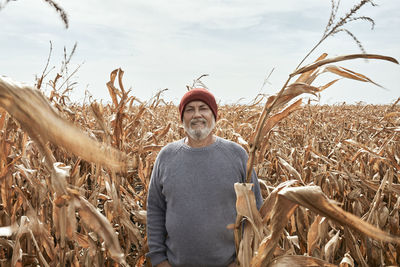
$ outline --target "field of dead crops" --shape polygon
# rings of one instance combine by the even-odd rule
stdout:
[[[259,95],[249,104],[221,105],[215,131],[216,135],[236,142],[243,146],[249,154],[246,182],[250,181],[252,167],[258,175],[264,201],[260,211],[256,208],[254,196],[248,183],[235,183],[237,220],[228,226],[234,236],[238,262],[242,267],[283,266],[397,266],[400,261],[400,98],[386,105],[370,105],[366,104],[321,106],[301,103],[303,94],[317,95],[343,78],[383,87],[364,75],[337,64],[356,59],[379,60],[399,64],[395,58],[378,54],[367,54],[362,44],[346,25],[360,20],[375,25],[373,18],[356,13],[367,4],[375,5],[372,1],[360,0],[346,13],[339,15],[340,1],[332,0],[330,16],[322,36],[295,68],[277,94],[268,97]],[[71,72],[67,67],[76,48],[76,44],[68,57],[64,47],[64,59],[60,70],[52,81],[48,76],[51,71],[49,65],[52,48],[51,42],[49,57],[41,76],[36,78],[35,87],[18,84],[0,75],[0,267],[23,266],[152,266],[145,256],[148,250],[146,232],[146,202],[149,182],[154,162],[160,149],[168,143],[184,137],[184,131],[179,120],[177,106],[165,100],[167,92],[162,91],[146,101],[137,99],[122,83],[123,72],[120,68],[112,71],[107,86],[111,100],[98,103],[90,97],[81,104],[72,104],[67,96],[77,83],[71,78],[80,67]],[[339,33],[349,34],[363,53],[329,57],[325,52],[311,63],[308,58],[324,40]],[[52,1],[44,1],[51,4],[68,27],[66,12]],[[328,83],[322,84],[318,77],[323,74],[335,76]],[[188,89],[201,84],[201,75]],[[51,89],[48,96],[42,92],[46,89]]]
[[[141,102],[123,90],[117,90],[112,82],[109,86],[112,103],[105,105],[94,103],[84,106],[65,103],[65,98],[53,93],[49,99],[55,113],[83,130],[86,136],[109,145],[126,154],[127,168],[121,171],[97,162],[93,163],[71,153],[75,148],[63,142],[55,142],[50,132],[69,133],[64,127],[52,129],[40,127],[36,129],[16,113],[17,121],[4,110],[0,108],[0,266],[114,266],[118,263],[141,266],[145,264],[146,242],[146,196],[152,167],[158,152],[165,144],[184,137],[176,106],[165,102],[160,94],[145,102]],[[267,200],[283,187],[308,186],[303,193],[304,202],[311,199],[311,194],[317,185],[329,199],[334,200],[338,206],[390,234],[400,237],[399,218],[400,194],[400,107],[395,103],[391,105],[345,105],[321,106],[307,104],[284,119],[262,137],[265,141],[257,151],[254,166],[260,180],[263,196]],[[396,265],[400,260],[400,245],[372,239],[351,227],[330,220],[317,211],[326,203],[312,203],[316,211],[300,205],[288,218],[277,238],[276,246],[269,256],[275,259],[269,266],[277,266],[294,260],[304,265],[311,264],[323,266],[367,266]],[[220,107],[220,117],[216,126],[216,134],[239,143],[249,152],[248,139],[253,134],[262,106],[255,103],[247,105],[224,105]],[[276,229],[271,207],[264,205],[261,212],[265,229]],[[26,116],[33,120],[39,114],[37,110]],[[93,158],[102,158],[98,153]]]

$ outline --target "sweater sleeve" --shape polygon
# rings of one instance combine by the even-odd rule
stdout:
[[[148,193],[147,206],[147,233],[149,252],[145,255],[150,258],[153,266],[158,264],[167,259],[166,252],[166,247],[165,242],[167,234],[165,224],[166,204],[164,195],[162,193],[162,186],[160,180],[159,157],[157,159],[152,172]]]

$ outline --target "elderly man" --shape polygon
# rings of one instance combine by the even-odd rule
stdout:
[[[161,150],[155,163],[149,187],[147,207],[147,227],[149,251],[148,256],[154,266],[182,266],[186,267],[213,266],[235,266],[234,262],[236,257],[233,230],[227,229],[227,225],[234,223],[236,218],[234,182],[244,182],[246,173],[247,154],[243,148],[235,143],[216,136],[212,132],[215,126],[218,109],[214,96],[206,89],[198,88],[188,91],[182,98],[179,107],[180,116],[187,136],[183,139],[169,144]],[[262,203],[259,185],[254,170],[252,180],[258,209]]]

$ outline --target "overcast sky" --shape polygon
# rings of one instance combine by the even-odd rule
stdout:
[[[40,75],[47,61],[50,40],[54,46],[50,66],[55,66],[49,77],[54,77],[61,66],[64,46],[69,52],[76,41],[78,45],[69,67],[70,71],[82,64],[74,78],[77,84],[72,94],[72,100],[83,101],[86,88],[97,99],[110,100],[106,86],[111,70],[121,67],[125,72],[124,79],[125,88],[132,88],[132,94],[142,100],[147,100],[159,90],[169,88],[162,96],[168,101],[178,102],[186,88],[194,79],[203,74],[210,74],[202,80],[211,90],[221,103],[231,103],[243,98],[244,102],[252,100],[259,93],[272,94],[277,92],[300,61],[321,37],[330,13],[331,2],[327,0],[281,0],[277,1],[243,0],[121,0],[110,1],[80,0],[57,1],[65,10],[69,17],[70,26],[66,30],[56,11],[42,0],[20,0],[10,2],[0,10],[0,75],[8,76],[17,81],[33,84],[35,75]],[[351,103],[362,101],[368,103],[385,104],[390,103],[400,97],[399,82],[400,66],[389,62],[357,60],[353,62],[344,62],[339,65],[363,74],[385,87],[386,90],[357,81],[340,81],[321,94],[320,104]],[[388,55],[400,60],[400,0],[376,0],[377,7],[365,6],[358,12],[359,16],[369,16],[376,21],[375,30],[367,21],[355,21],[346,27],[358,37],[368,53]],[[324,52],[332,56],[361,52],[351,37],[341,32],[325,42],[306,62],[310,62]],[[356,1],[344,0],[338,13],[340,17],[349,10]],[[267,83],[260,92],[264,79],[274,69]],[[332,79],[336,76],[326,76],[325,79]]]

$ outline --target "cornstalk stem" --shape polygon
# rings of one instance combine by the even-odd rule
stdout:
[[[289,77],[275,98],[271,105],[268,106],[268,101],[265,105],[262,112],[260,117],[257,123],[256,129],[256,133],[252,142],[251,141],[249,157],[247,164],[246,177],[246,183],[250,183],[251,179],[251,176],[255,158],[255,154],[256,150],[259,145],[260,137],[263,127],[270,112],[271,112],[277,101],[281,96],[284,90],[292,77],[292,75],[289,75]]]

